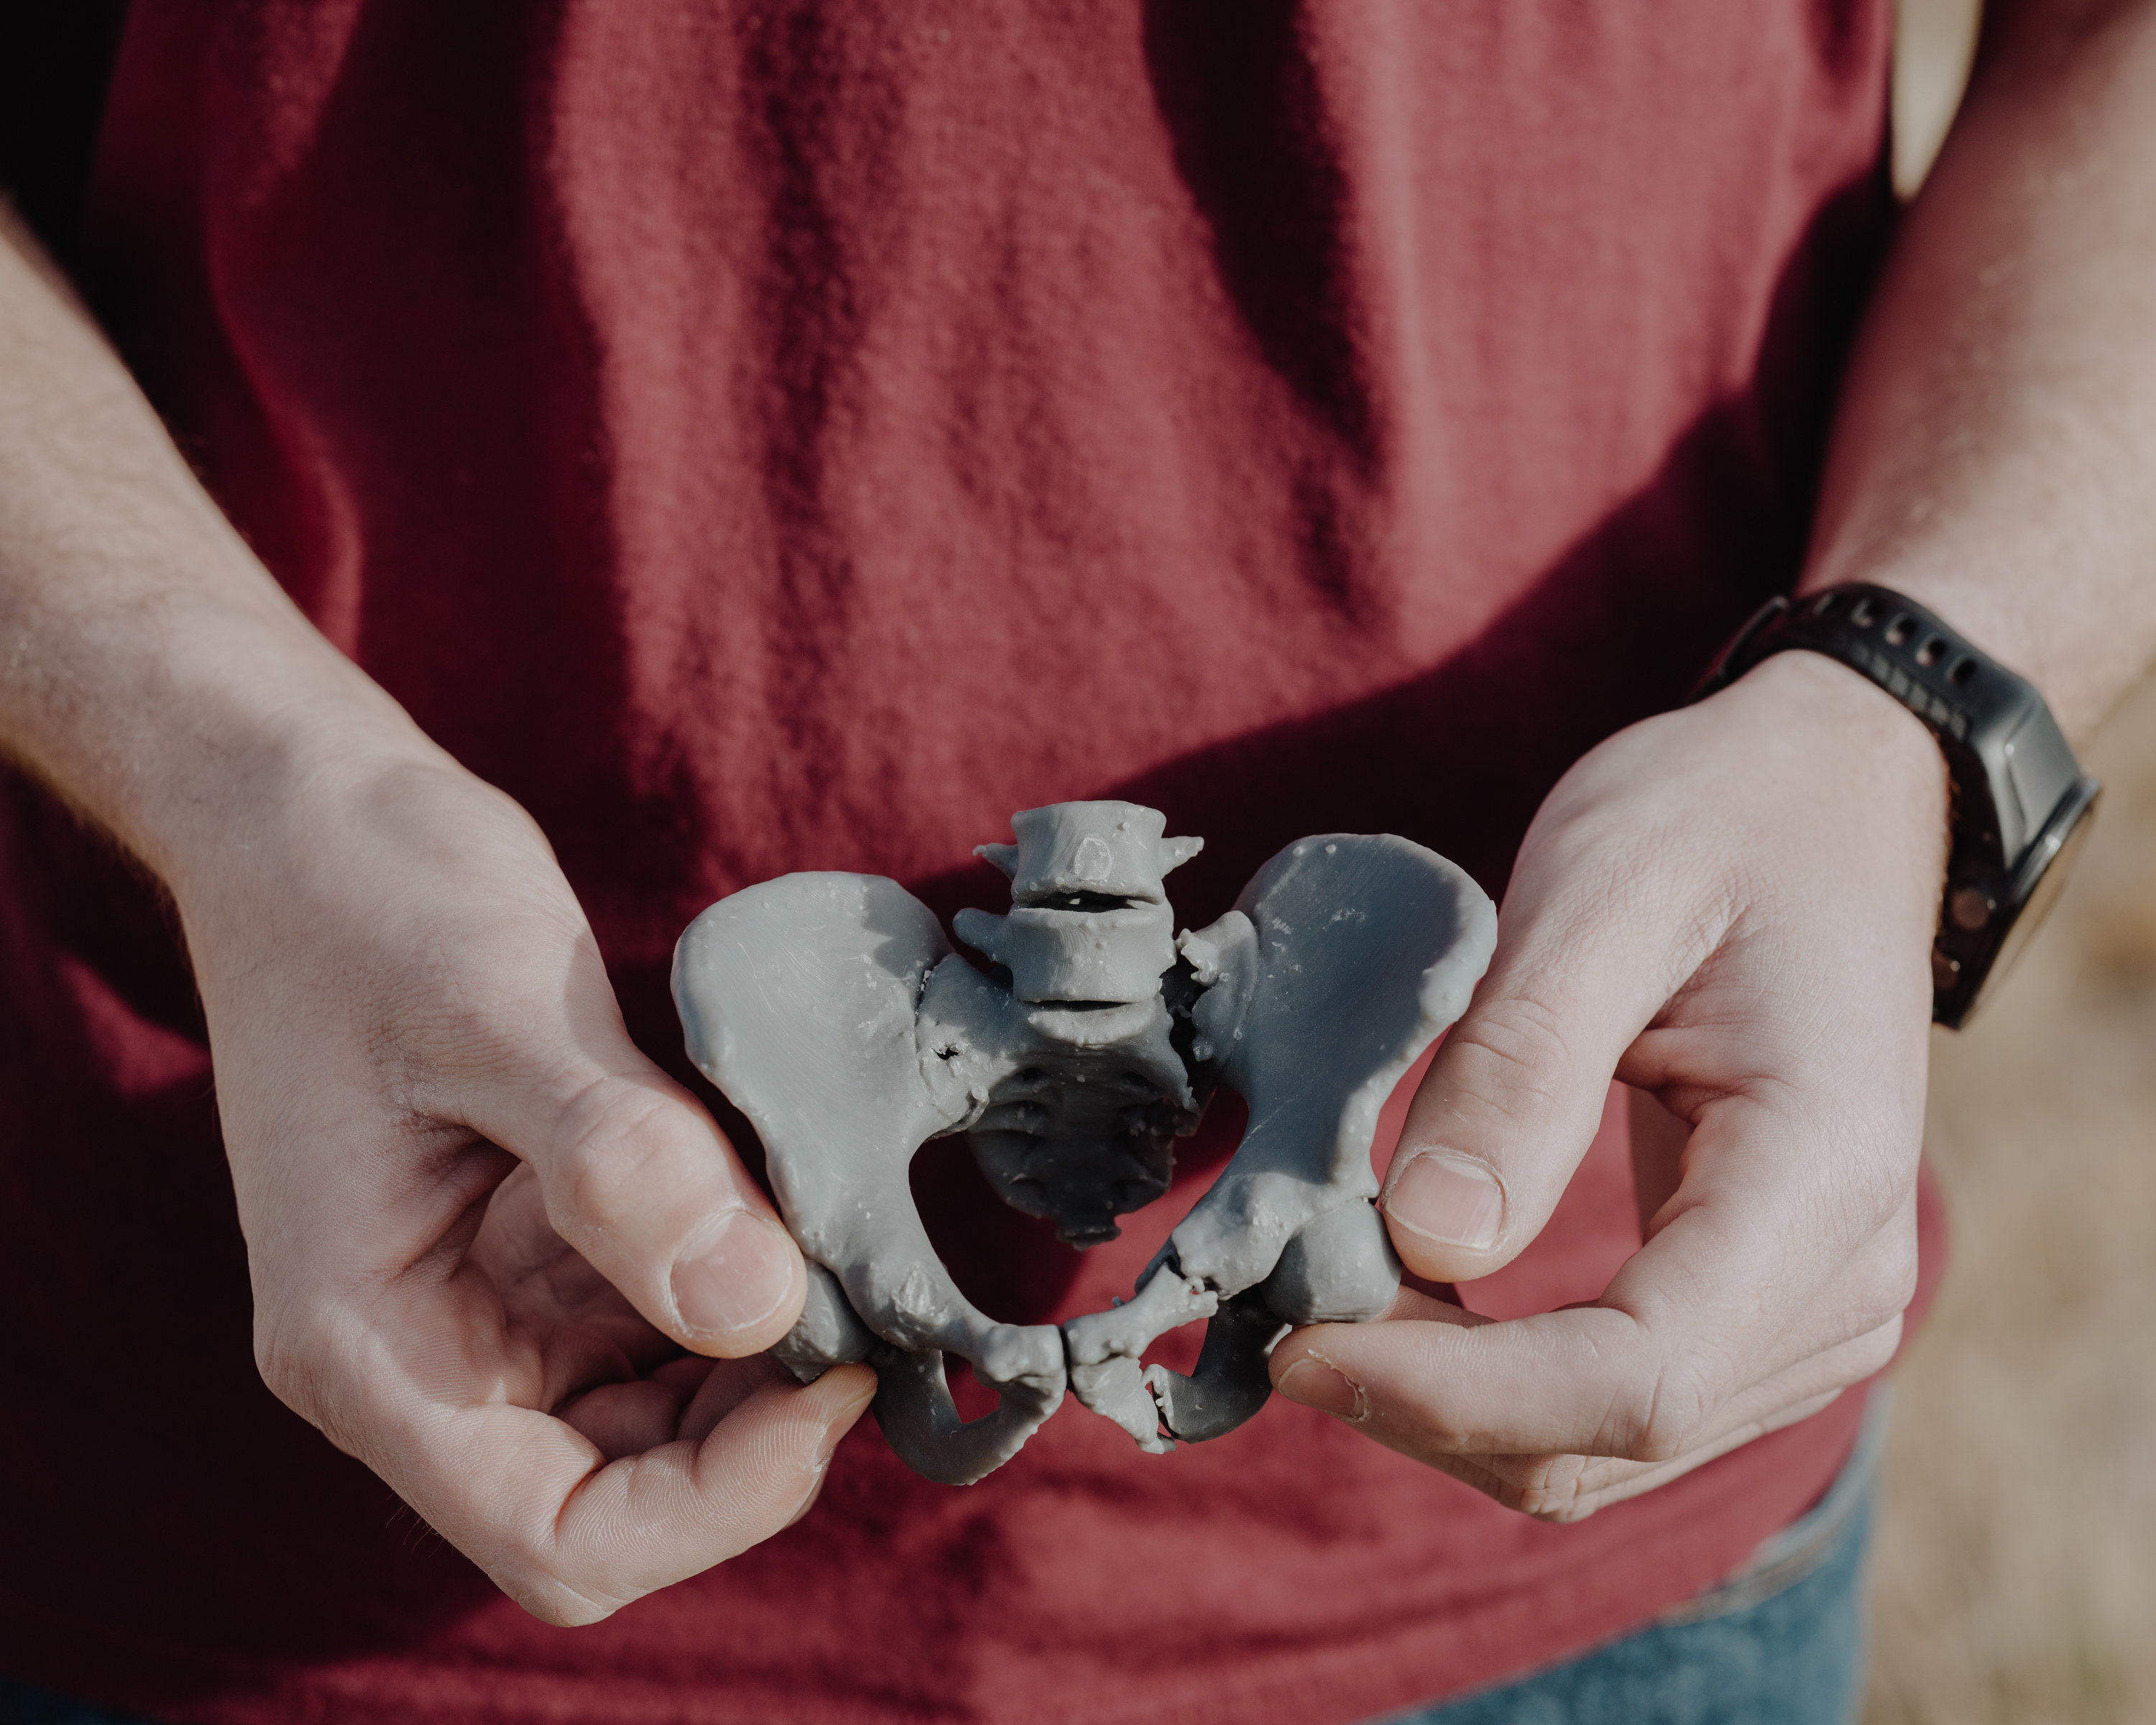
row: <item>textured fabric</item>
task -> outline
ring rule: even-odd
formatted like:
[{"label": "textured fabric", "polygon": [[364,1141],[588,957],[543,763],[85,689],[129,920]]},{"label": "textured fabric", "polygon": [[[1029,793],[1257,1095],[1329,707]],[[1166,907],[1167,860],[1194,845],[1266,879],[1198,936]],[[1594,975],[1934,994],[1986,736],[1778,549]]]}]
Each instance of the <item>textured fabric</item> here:
[{"label": "textured fabric", "polygon": [[[1889,1396],[1883,1386],[1873,1389],[1856,1445],[1822,1501],[1768,1541],[1736,1576],[1666,1613],[1656,1622],[1578,1659],[1455,1702],[1389,1717],[1373,1725],[1840,1725],[1854,1717],[1864,1667],[1863,1572]],[[0,1725],[150,1725],[142,1721],[0,1679]]]},{"label": "textured fabric", "polygon": [[1551,1671],[1451,1704],[1385,1722],[1387,1725],[1851,1725],[1861,1700],[1865,1638],[1862,1581],[1871,1512],[1869,1497],[1840,1529],[1840,1538],[1822,1564],[1781,1591],[1728,1614],[1680,1625],[1656,1625]]},{"label": "textured fabric", "polygon": [[1864,1436],[1825,1499],[1768,1544],[1779,1551],[1758,1575],[1744,1574],[1685,1604],[1649,1626],[1551,1669],[1451,1702],[1380,1721],[1378,1725],[1850,1725],[1861,1702],[1866,1650],[1865,1582],[1886,1394],[1876,1390]]},{"label": "textured fabric", "polygon": [[[1594,740],[1679,698],[1717,640],[1796,567],[1828,394],[1884,229],[1884,0],[1676,0],[1661,8],[1522,1],[905,5],[135,0],[82,228],[86,286],[216,495],[308,613],[460,758],[534,812],[592,916],[634,1034],[686,1076],[664,984],[673,937],[712,897],[800,866],[891,874],[942,910],[999,901],[1000,880],[969,855],[1016,809],[1073,797],[1131,797],[1209,843],[1173,883],[1181,920],[1202,925],[1271,850],[1309,830],[1397,830],[1463,861],[1495,892],[1543,791]],[[1550,1661],[1697,1592],[1816,1497],[1850,1442],[1856,1399],[1574,1528],[1530,1523],[1307,1411],[1278,1404],[1230,1438],[1155,1461],[1072,1405],[997,1476],[963,1491],[916,1480],[865,1427],[843,1445],[815,1515],[739,1560],[574,1633],[526,1619],[255,1381],[244,1271],[186,967],[151,897],[34,793],[13,784],[0,839],[0,1204],[8,1417],[0,1432],[0,1667],[176,1720],[1350,1720]],[[931,1147],[916,1174],[937,1242],[983,1307],[1023,1322],[1100,1307],[1129,1283],[1229,1147],[1228,1120],[1189,1149],[1171,1199],[1083,1259],[992,1202],[954,1146]],[[1466,1299],[1503,1316],[1593,1295],[1637,1240],[1617,1109],[1546,1237]]]}]

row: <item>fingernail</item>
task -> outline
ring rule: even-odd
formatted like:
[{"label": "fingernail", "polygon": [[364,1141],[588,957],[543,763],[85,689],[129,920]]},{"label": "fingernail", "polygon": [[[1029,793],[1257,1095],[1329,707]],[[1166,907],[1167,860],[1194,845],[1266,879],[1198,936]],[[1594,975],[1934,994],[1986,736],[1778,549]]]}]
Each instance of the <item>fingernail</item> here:
[{"label": "fingernail", "polygon": [[1313,1355],[1294,1362],[1276,1386],[1278,1393],[1297,1403],[1352,1420],[1360,1420],[1368,1411],[1365,1392],[1332,1364]]},{"label": "fingernail", "polygon": [[1424,1152],[1414,1156],[1394,1183],[1383,1204],[1387,1215],[1413,1232],[1436,1242],[1486,1250],[1497,1243],[1503,1219],[1504,1199],[1502,1187],[1486,1165],[1476,1158],[1455,1152]]},{"label": "fingernail", "polygon": [[675,1265],[671,1279],[676,1305],[687,1327],[702,1332],[723,1336],[750,1328],[771,1316],[792,1291],[794,1251],[774,1224],[744,1209],[730,1214],[707,1240]]}]

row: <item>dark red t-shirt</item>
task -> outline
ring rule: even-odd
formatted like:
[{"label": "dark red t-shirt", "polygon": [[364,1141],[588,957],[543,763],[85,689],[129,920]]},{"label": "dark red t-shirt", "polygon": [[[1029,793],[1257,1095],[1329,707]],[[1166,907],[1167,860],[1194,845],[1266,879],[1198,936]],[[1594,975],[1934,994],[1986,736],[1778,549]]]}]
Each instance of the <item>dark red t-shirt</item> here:
[{"label": "dark red t-shirt", "polygon": [[[311,615],[459,757],[537,816],[590,913],[639,1040],[686,1076],[664,983],[674,936],[711,899],[798,867],[889,873],[943,910],[999,902],[1001,880],[969,856],[1018,808],[1085,796],[1147,802],[1209,846],[1173,883],[1183,922],[1209,921],[1265,855],[1309,830],[1399,831],[1465,862],[1495,894],[1542,793],[1596,739],[1681,697],[1715,643],[1796,568],[1835,368],[1885,233],[1886,0],[1676,0],[1655,8],[1555,0],[904,4],[136,0],[106,117],[81,250],[95,303],[219,500]],[[1308,1411],[1277,1402],[1233,1436],[1153,1460],[1074,1404],[993,1477],[960,1491],[915,1479],[865,1425],[843,1445],[814,1515],[736,1561],[575,1632],[530,1620],[261,1387],[250,1364],[247,1281],[185,964],[150,896],[21,783],[0,825],[0,1667],[172,1717],[228,1721],[1346,1721],[1508,1673],[1633,1625],[1717,1577],[1820,1491],[1848,1445],[1858,1398],[1574,1527],[1529,1522]],[[949,1145],[924,1152],[916,1183],[946,1257],[989,1312],[1028,1322],[1100,1307],[1129,1281],[1225,1151],[1219,1136],[1191,1147],[1175,1194],[1084,1259],[994,1204]],[[1592,1296],[1637,1240],[1617,1109],[1548,1232],[1515,1267],[1463,1292],[1500,1316]]]}]

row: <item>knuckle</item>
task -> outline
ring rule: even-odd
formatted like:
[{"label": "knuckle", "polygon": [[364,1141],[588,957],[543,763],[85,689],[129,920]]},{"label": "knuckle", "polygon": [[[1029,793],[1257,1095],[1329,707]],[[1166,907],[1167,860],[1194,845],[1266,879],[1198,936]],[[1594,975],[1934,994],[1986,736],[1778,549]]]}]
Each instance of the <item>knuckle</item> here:
[{"label": "knuckle", "polygon": [[1564,1093],[1574,1064],[1560,1014],[1537,999],[1516,994],[1493,1000],[1457,1031],[1453,1058],[1480,1092],[1514,1112],[1542,1112],[1554,1106]]},{"label": "knuckle", "polygon": [[557,1229],[569,1237],[567,1223],[590,1236],[617,1234],[666,1197],[683,1176],[674,1155],[676,1146],[672,1135],[659,1129],[665,1106],[659,1097],[631,1086],[605,1084],[578,1098],[566,1111],[567,1141],[542,1171],[550,1214]]}]

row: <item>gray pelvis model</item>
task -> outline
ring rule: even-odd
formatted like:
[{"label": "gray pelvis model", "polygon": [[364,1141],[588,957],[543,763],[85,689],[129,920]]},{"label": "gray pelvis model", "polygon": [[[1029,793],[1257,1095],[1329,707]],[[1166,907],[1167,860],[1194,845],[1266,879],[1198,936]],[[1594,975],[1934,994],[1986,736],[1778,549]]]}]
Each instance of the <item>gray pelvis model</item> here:
[{"label": "gray pelvis model", "polygon": [[[993,978],[952,952],[932,912],[890,879],[850,873],[793,874],[733,894],[701,913],[677,944],[672,983],[691,1057],[761,1134],[778,1202],[810,1266],[805,1313],[773,1353],[805,1380],[838,1362],[870,1359],[880,1375],[875,1414],[896,1453],[931,1480],[971,1483],[1009,1460],[1071,1390],[1152,1452],[1226,1432],[1255,1414],[1270,1393],[1265,1358],[1286,1326],[1375,1317],[1392,1300],[1400,1271],[1377,1211],[1370,1149],[1380,1107],[1409,1067],[1465,1008],[1495,943],[1495,910],[1466,873],[1398,836],[1322,835],[1296,842],[1258,870],[1232,910],[1204,930],[1175,936],[1162,876],[1199,851],[1199,839],[1164,839],[1162,814],[1128,803],[1085,801],[1014,814],[1015,844],[979,848],[1012,881],[1009,915],[961,911],[954,932],[998,967]],[[908,1163],[927,1139],[961,1132],[998,1195],[1081,1247],[1115,1237],[1116,1220],[1168,1189],[1175,1137],[1192,1132],[1218,1086],[1245,1096],[1250,1123],[1232,1160],[1141,1276],[1134,1300],[1055,1327],[995,1322],[966,1300],[930,1245],[908,1188]],[[1194,1376],[1140,1364],[1144,1349],[1171,1327],[1210,1320]],[[993,1413],[962,1422],[943,1375],[947,1353],[961,1355],[999,1398]]]}]

